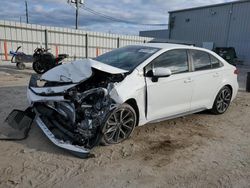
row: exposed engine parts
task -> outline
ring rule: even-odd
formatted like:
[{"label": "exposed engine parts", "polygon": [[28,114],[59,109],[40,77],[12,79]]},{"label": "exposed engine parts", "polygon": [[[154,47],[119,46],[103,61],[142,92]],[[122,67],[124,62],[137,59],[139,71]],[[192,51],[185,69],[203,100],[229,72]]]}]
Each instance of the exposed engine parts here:
[{"label": "exposed engine parts", "polygon": [[[125,78],[127,73],[110,73],[102,71],[92,67],[91,64],[93,60],[86,60],[86,62],[82,61],[77,61],[70,64],[65,64],[54,68],[41,76],[33,75],[30,80],[28,91],[28,100],[30,104],[30,110],[37,124],[48,138],[56,145],[71,152],[76,155],[84,158],[89,155],[89,150],[95,146],[98,145],[103,135],[103,131],[102,130],[109,116],[119,105],[115,84],[120,82]],[[24,117],[26,116],[25,112],[20,112],[20,117]],[[32,122],[30,123],[29,128]]]},{"label": "exposed engine parts", "polygon": [[[114,87],[113,83],[114,81],[118,81],[124,78],[122,75],[112,75],[97,70],[93,70],[92,76],[85,82],[77,85],[69,89],[64,93],[64,97],[65,101],[49,101],[45,103],[40,103],[34,104],[38,113],[42,115],[44,119],[54,125],[49,128],[55,136],[61,140],[67,142],[71,141],[71,144],[82,146],[89,149],[93,147],[99,143],[99,139],[101,135],[101,131],[107,117],[118,105],[110,96],[110,92]],[[111,82],[112,78],[113,82]]]},{"label": "exposed engine parts", "polygon": [[89,90],[82,93],[72,93],[68,95],[72,94],[71,98],[73,103],[74,103],[75,108],[74,110],[76,115],[74,124],[75,126],[75,131],[81,135],[84,139],[84,143],[88,142],[88,147],[91,147],[92,143],[89,143],[93,137],[96,137],[96,134],[99,134],[97,130],[100,130],[103,123],[106,117],[116,106],[115,102],[110,98],[109,94],[107,89],[103,88],[96,88]]}]

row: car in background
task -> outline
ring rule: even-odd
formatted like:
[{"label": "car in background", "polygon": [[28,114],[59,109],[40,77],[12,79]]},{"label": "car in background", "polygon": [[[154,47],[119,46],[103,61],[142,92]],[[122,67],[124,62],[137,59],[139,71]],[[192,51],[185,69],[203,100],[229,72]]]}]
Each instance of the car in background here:
[{"label": "car in background", "polygon": [[237,57],[236,53],[235,48],[231,47],[216,47],[214,51],[225,60],[230,64],[234,65],[235,67],[236,65],[238,60]]}]

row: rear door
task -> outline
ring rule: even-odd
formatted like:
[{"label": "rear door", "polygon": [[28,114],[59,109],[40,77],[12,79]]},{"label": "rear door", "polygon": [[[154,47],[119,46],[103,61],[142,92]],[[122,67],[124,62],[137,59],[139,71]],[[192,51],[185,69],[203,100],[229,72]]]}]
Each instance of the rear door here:
[{"label": "rear door", "polygon": [[212,55],[204,51],[196,50],[189,50],[189,54],[191,58],[192,62],[192,67],[193,71],[192,78],[194,85],[193,96],[192,94],[191,110],[203,109],[209,107],[213,102],[213,98],[218,89],[218,85],[220,84],[222,77],[221,70],[220,68],[222,65],[219,60]]},{"label": "rear door", "polygon": [[159,78],[157,82],[153,81],[152,77],[145,77],[146,81],[147,93],[147,120],[151,121],[183,113],[189,111],[192,93],[193,86],[191,85],[193,84],[190,76],[189,67],[187,52],[185,49],[179,49],[177,50],[171,50],[164,53],[151,62],[145,69],[145,72],[149,71],[156,67],[168,68],[172,71],[172,75],[168,77]]}]

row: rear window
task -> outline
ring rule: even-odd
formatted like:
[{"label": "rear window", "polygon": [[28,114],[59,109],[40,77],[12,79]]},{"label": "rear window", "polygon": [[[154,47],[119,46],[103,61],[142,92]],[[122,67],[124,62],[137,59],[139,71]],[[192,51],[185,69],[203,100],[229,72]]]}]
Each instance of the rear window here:
[{"label": "rear window", "polygon": [[206,70],[211,68],[211,63],[209,54],[205,52],[196,50],[192,50],[191,53],[193,60],[193,62],[195,70]]},{"label": "rear window", "polygon": [[210,55],[211,64],[212,68],[218,68],[223,66],[223,64],[216,58],[212,55]]},{"label": "rear window", "polygon": [[193,63],[195,71],[204,70],[208,70],[210,69],[222,67],[223,65],[217,58],[210,54],[206,52],[197,50],[191,50],[191,54],[193,61]]}]

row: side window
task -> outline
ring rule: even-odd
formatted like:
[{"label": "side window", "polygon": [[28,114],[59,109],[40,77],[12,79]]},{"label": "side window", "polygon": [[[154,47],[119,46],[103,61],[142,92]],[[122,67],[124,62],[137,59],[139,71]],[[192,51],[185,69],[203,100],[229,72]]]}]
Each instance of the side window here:
[{"label": "side window", "polygon": [[193,61],[195,71],[202,70],[204,70],[211,69],[211,65],[210,56],[208,53],[201,51],[195,50],[191,50],[191,54]]},{"label": "side window", "polygon": [[218,68],[223,66],[223,64],[216,58],[212,55],[210,55],[211,65],[212,63],[212,68]]},{"label": "side window", "polygon": [[185,50],[179,49],[181,50],[171,50],[166,52],[162,54],[151,62],[152,66],[157,67],[162,67],[170,69],[172,72],[172,74],[175,74],[189,71],[188,64],[188,60],[187,51]]}]

